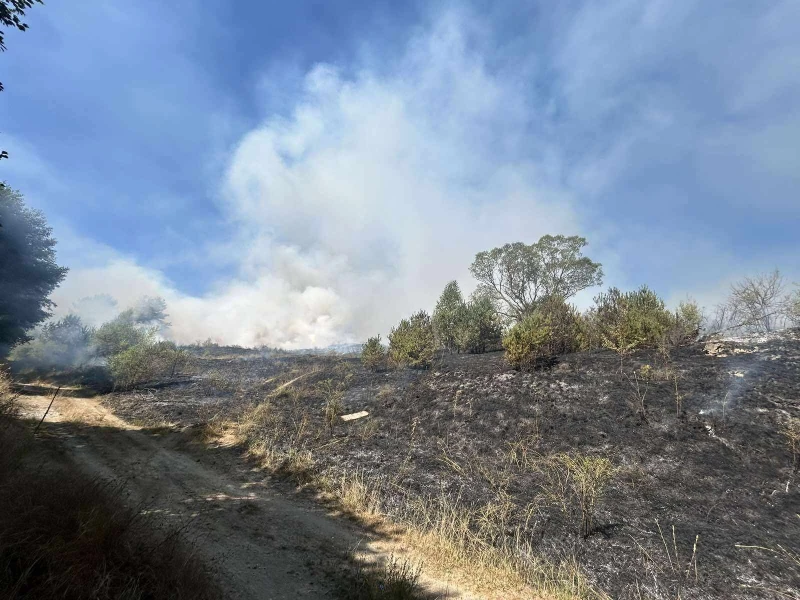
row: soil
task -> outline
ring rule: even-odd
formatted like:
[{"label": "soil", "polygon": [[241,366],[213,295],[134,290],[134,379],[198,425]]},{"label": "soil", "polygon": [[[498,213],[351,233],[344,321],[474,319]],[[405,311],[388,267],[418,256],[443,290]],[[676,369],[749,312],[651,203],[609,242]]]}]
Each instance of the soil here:
[{"label": "soil", "polygon": [[[372,373],[362,368],[356,359],[313,357],[270,359],[257,356],[198,359],[193,375],[171,385],[106,396],[103,401],[122,417],[139,422],[169,422],[174,427],[188,427],[216,418],[235,418],[247,407],[269,400],[277,410],[297,411],[298,399],[276,389],[303,374],[301,405],[318,432],[324,431],[324,396],[315,391],[323,380],[341,381],[344,391],[342,413],[369,411],[367,419],[337,423],[328,434],[332,443],[314,455],[315,468],[330,475],[361,472],[375,482],[390,482],[383,510],[400,515],[407,496],[435,497],[445,493],[471,507],[489,504],[502,492],[517,508],[508,525],[508,536],[518,529],[537,551],[554,559],[574,556],[593,583],[614,598],[698,598],[705,599],[800,598],[800,478],[793,468],[791,451],[778,429],[790,417],[800,417],[800,329],[781,333],[700,343],[674,351],[669,360],[645,350],[622,358],[609,351],[571,354],[534,373],[510,370],[501,353],[444,356],[428,371],[401,370]],[[597,506],[595,524],[589,536],[579,535],[573,511],[560,509],[542,492],[547,486],[537,461],[563,451],[610,458],[619,471]],[[207,475],[189,470],[177,471],[174,494],[189,498],[212,488],[239,499],[233,489],[202,483]],[[247,502],[246,499],[203,500],[228,515],[220,518],[231,530],[249,517],[224,507]],[[107,453],[145,474],[149,467],[135,467],[124,450],[108,448]],[[649,364],[649,377],[640,370]]]},{"label": "soil", "polygon": [[[298,496],[292,488],[265,475],[263,471],[241,457],[240,451],[221,443],[211,447],[201,442],[198,429],[144,428],[132,425],[115,415],[94,399],[58,396],[37,435],[40,443],[57,444],[81,469],[103,480],[122,482],[128,495],[124,500],[147,513],[162,516],[164,527],[179,527],[221,582],[226,598],[246,599],[347,598],[347,582],[352,579],[354,566],[376,564],[392,555],[402,557],[402,552],[381,535],[335,515],[311,499]],[[424,589],[440,598],[466,598],[450,583],[425,576],[421,581]],[[23,415],[38,422],[51,400],[47,396],[22,396]]]}]

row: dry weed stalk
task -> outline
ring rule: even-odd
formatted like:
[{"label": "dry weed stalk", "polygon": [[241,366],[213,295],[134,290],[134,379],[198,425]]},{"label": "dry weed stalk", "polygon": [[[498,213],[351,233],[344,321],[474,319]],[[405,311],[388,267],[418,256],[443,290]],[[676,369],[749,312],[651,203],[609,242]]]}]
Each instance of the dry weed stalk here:
[{"label": "dry weed stalk", "polygon": [[793,471],[796,472],[800,469],[800,418],[790,417],[787,421],[783,423],[779,431],[786,439],[787,444],[792,452],[792,457]]},{"label": "dry weed stalk", "polygon": [[[691,583],[698,584],[699,578],[697,560],[697,553],[699,541],[699,533],[695,536],[691,555],[684,568],[678,552],[676,527],[672,525],[672,544],[668,543],[658,520],[655,521],[667,561],[655,559],[635,538],[631,537],[642,553],[644,557],[652,566],[654,570],[652,574],[656,588],[663,591],[663,587],[672,588],[669,592],[670,596],[674,593],[677,600],[682,600],[685,587]],[[637,590],[639,598],[644,598],[637,579]],[[659,576],[668,576],[672,581],[665,582],[659,579]]]},{"label": "dry weed stalk", "polygon": [[594,520],[597,503],[602,497],[608,485],[619,472],[608,458],[584,455],[576,452],[558,454],[540,461],[538,467],[545,479],[545,483],[542,487],[546,497],[559,506],[566,515],[574,513],[576,507],[580,517],[579,531],[582,536],[587,537],[594,531]]}]

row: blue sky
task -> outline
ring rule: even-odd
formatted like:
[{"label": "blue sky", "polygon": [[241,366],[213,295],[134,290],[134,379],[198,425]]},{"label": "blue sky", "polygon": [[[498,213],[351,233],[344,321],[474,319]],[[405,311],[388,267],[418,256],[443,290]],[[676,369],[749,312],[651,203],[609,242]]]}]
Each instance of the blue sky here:
[{"label": "blue sky", "polygon": [[407,2],[130,2],[88,0],[72,6],[52,0],[29,11],[30,31],[7,33],[8,51],[0,57],[5,92],[0,95],[0,143],[12,156],[0,164],[0,176],[46,212],[60,241],[60,259],[73,270],[55,298],[63,312],[84,296],[109,292],[122,306],[143,294],[162,294],[170,304],[175,338],[302,346],[362,338],[420,307],[431,308],[444,283],[455,277],[469,290],[468,267],[475,252],[509,241],[533,241],[545,233],[582,234],[591,242],[587,252],[605,264],[608,284],[630,287],[646,282],[671,301],[689,294],[711,304],[735,276],[778,267],[798,281],[800,206],[800,4],[792,0],[758,2],[614,1],[606,2]]}]

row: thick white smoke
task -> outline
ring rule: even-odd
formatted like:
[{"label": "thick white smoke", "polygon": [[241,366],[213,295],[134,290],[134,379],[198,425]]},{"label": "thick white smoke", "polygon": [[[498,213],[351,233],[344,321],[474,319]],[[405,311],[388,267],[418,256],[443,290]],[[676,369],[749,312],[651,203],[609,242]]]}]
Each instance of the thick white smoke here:
[{"label": "thick white smoke", "polygon": [[63,311],[77,298],[107,292],[124,308],[144,294],[166,298],[174,338],[182,343],[209,337],[219,342],[293,347],[320,346],[386,332],[398,319],[419,308],[431,308],[448,279],[458,278],[469,288],[467,268],[476,252],[510,241],[533,241],[545,233],[578,233],[568,197],[549,183],[555,179],[547,161],[530,162],[525,158],[536,141],[519,137],[530,121],[538,118],[535,107],[528,106],[515,77],[489,73],[477,40],[468,36],[466,23],[451,15],[409,42],[405,56],[390,73],[362,72],[347,78],[330,65],[318,65],[306,75],[302,91],[289,118],[272,118],[243,137],[231,158],[221,189],[221,207],[238,232],[231,246],[239,270],[231,277],[215,282],[214,291],[198,298],[180,293],[158,273],[121,258],[94,269],[74,269],[55,297]]}]

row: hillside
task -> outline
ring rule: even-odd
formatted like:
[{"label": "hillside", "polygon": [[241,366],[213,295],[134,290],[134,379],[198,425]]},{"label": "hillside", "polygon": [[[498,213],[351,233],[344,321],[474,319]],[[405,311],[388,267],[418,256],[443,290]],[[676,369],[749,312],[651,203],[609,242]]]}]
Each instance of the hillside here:
[{"label": "hillside", "polygon": [[[797,598],[800,489],[787,440],[779,431],[790,416],[800,417],[800,331],[794,330],[776,334],[726,339],[680,349],[667,359],[645,351],[621,358],[608,350],[568,355],[546,369],[524,374],[507,368],[501,353],[444,356],[430,371],[367,372],[355,360],[326,357],[252,358],[198,360],[195,376],[179,385],[107,396],[106,403],[127,419],[167,422],[178,428],[212,421],[214,432],[233,431],[240,443],[266,458],[273,468],[301,482],[331,481],[358,474],[382,513],[412,526],[434,526],[444,510],[456,508],[482,543],[518,556],[513,568],[505,568],[508,591],[534,576],[538,567],[519,552],[545,556],[554,563],[575,559],[591,585],[615,598]],[[604,495],[598,501],[589,535],[579,535],[579,508],[567,480],[550,457],[561,453],[607,458],[616,470]],[[333,394],[338,414],[367,410],[369,417],[345,423],[336,418],[328,428],[325,416]],[[505,583],[478,579],[477,588],[487,591]],[[441,570],[456,568],[459,561],[439,556]],[[463,566],[476,558],[466,548]]]}]

